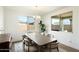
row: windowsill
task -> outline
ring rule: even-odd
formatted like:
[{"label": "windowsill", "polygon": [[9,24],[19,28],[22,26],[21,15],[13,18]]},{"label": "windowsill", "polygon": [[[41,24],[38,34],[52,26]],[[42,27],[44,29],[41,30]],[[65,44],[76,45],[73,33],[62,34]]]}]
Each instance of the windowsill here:
[{"label": "windowsill", "polygon": [[50,31],[52,32],[56,32],[67,33],[71,33],[72,34],[74,32],[70,32],[60,31]]}]

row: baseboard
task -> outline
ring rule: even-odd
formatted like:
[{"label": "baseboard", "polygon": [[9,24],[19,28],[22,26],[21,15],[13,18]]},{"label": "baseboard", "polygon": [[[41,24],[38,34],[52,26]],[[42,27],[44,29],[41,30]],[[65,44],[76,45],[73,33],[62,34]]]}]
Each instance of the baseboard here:
[{"label": "baseboard", "polygon": [[72,50],[72,52],[79,52],[79,50],[74,48],[61,43],[60,42],[61,48],[65,49]]}]

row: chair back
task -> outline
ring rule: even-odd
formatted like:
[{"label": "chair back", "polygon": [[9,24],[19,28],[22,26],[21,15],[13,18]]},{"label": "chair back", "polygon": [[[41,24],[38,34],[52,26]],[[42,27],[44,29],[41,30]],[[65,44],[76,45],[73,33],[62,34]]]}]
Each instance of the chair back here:
[{"label": "chair back", "polygon": [[30,45],[32,45],[32,40],[25,35],[23,35],[23,42],[26,43],[27,46],[29,42]]},{"label": "chair back", "polygon": [[57,41],[58,40],[54,40],[53,43],[56,43]]},{"label": "chair back", "polygon": [[48,34],[47,37],[51,37],[51,34]]}]

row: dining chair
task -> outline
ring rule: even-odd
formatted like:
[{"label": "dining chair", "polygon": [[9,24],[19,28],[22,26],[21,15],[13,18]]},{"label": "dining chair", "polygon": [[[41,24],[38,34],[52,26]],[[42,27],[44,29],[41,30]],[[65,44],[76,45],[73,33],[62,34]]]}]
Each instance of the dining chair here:
[{"label": "dining chair", "polygon": [[50,51],[53,49],[57,49],[58,53],[59,52],[58,45],[59,44],[57,40],[54,41],[48,44],[48,47],[47,47],[49,50]]},{"label": "dining chair", "polygon": [[52,36],[50,35],[52,34],[47,34],[48,37]]},{"label": "dining chair", "polygon": [[35,44],[33,44],[31,39],[30,39],[25,35],[23,35],[23,48],[25,52],[26,48],[28,52],[32,52],[37,50],[35,46]]},{"label": "dining chair", "polygon": [[52,52],[53,50],[54,49],[55,49],[59,52],[58,44],[60,44],[56,41],[58,40],[56,40],[54,41],[42,46],[42,51],[47,51]]}]

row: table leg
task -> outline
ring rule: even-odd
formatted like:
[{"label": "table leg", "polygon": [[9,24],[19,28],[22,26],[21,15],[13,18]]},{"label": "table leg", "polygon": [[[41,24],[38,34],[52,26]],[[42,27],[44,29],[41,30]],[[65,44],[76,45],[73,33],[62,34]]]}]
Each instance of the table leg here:
[{"label": "table leg", "polygon": [[49,43],[49,50],[51,53],[51,43]]},{"label": "table leg", "polygon": [[39,46],[38,49],[39,52],[41,52],[41,46]]}]

